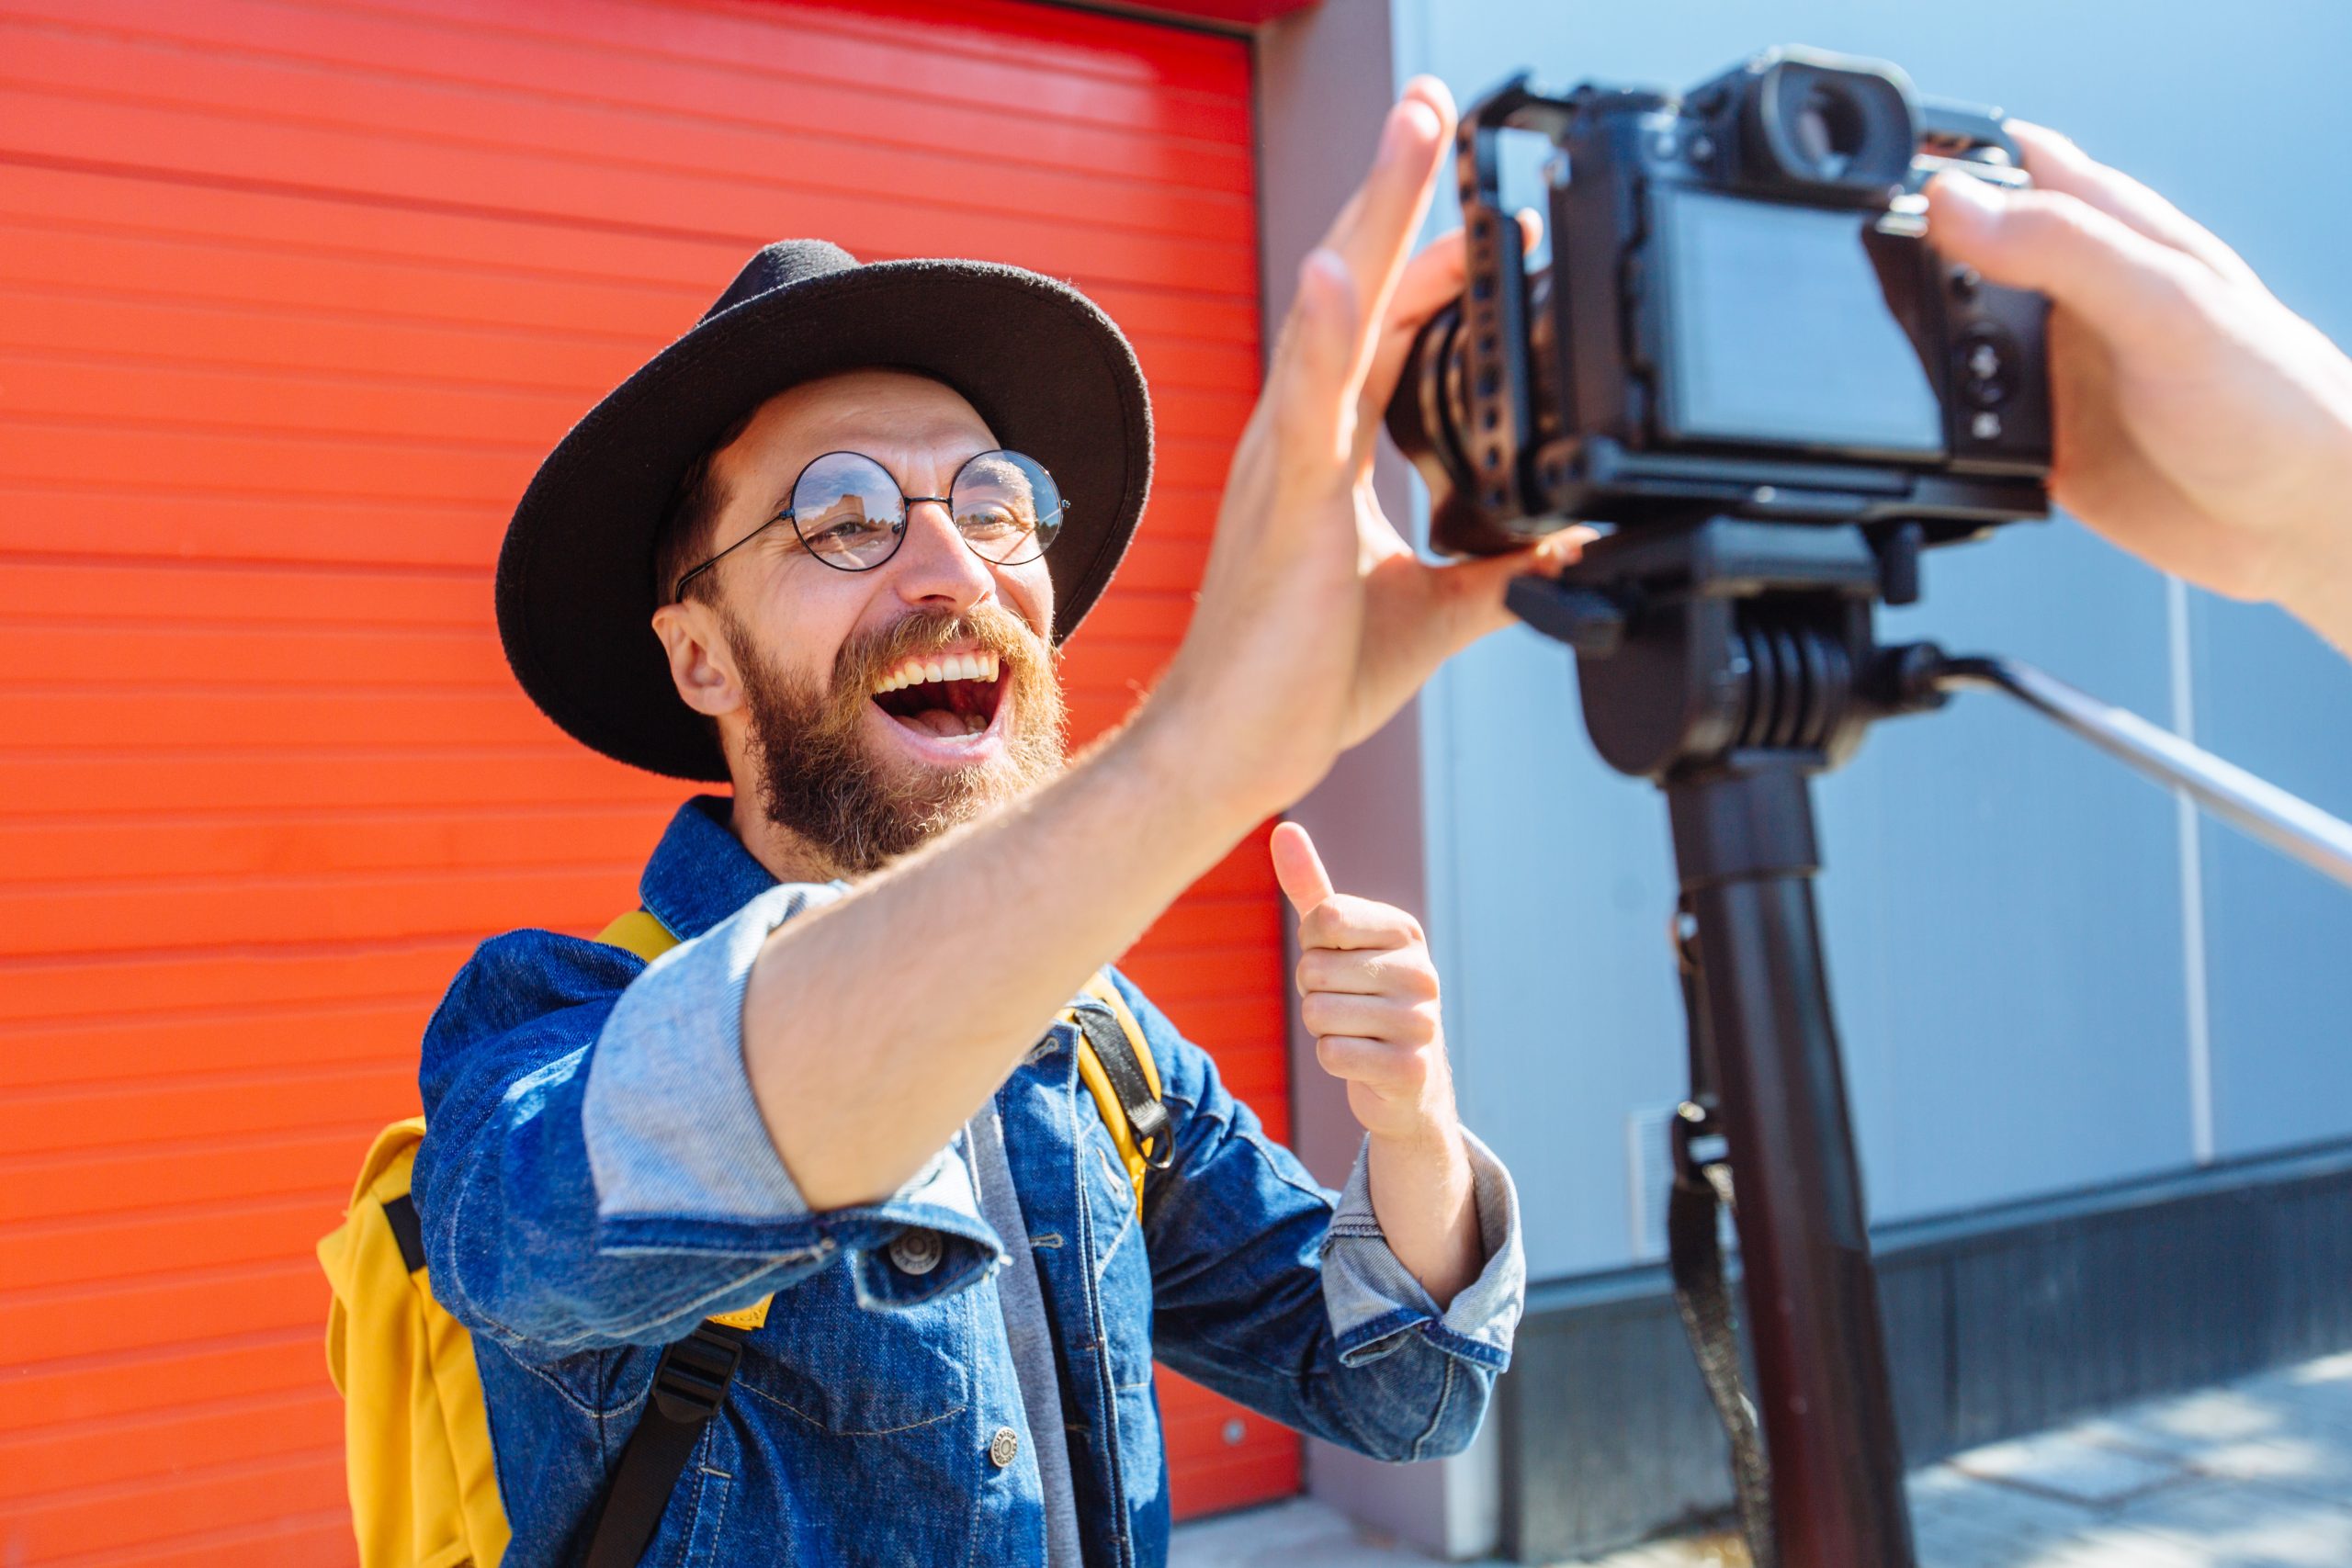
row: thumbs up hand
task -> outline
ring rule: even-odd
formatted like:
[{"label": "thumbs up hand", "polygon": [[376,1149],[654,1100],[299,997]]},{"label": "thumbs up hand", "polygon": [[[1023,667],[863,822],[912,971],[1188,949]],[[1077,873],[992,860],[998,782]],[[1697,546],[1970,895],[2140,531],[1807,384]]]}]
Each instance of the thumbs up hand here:
[{"label": "thumbs up hand", "polygon": [[1306,829],[1284,822],[1273,830],[1271,848],[1276,876],[1299,918],[1297,981],[1304,1027],[1317,1038],[1317,1060],[1324,1069],[1346,1082],[1351,1112],[1374,1137],[1420,1142],[1454,1127],[1454,1104],[1441,1022],[1438,977],[1421,929],[1412,916],[1392,906],[1337,893]]},{"label": "thumbs up hand", "polygon": [[1484,1260],[1472,1171],[1458,1116],[1441,1021],[1438,978],[1422,930],[1410,915],[1392,906],[1336,892],[1306,831],[1294,822],[1274,829],[1270,848],[1277,879],[1299,917],[1297,984],[1303,1025],[1317,1038],[1317,1061],[1346,1086],[1351,1111],[1369,1134],[1367,1159],[1372,1204],[1390,1249],[1441,1306],[1478,1275]]}]

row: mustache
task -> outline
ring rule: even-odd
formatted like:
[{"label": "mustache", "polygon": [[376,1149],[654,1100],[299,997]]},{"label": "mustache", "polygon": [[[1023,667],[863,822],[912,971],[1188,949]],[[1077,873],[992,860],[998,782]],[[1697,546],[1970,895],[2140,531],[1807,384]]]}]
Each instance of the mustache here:
[{"label": "mustache", "polygon": [[[838,875],[862,875],[1052,775],[1064,760],[1066,711],[1058,680],[1058,651],[1011,611],[984,602],[961,614],[917,610],[885,627],[848,639],[836,654],[832,688],[824,691],[813,676],[788,674],[773,665],[743,626],[721,611],[752,715],[748,737],[763,811]],[[883,767],[861,738],[875,683],[907,657],[944,650],[957,643],[992,652],[1000,659],[1001,703],[1010,705],[1007,757],[1000,766],[938,771],[926,778]]]},{"label": "mustache", "polygon": [[1018,615],[996,604],[981,603],[964,612],[913,611],[888,626],[850,638],[836,654],[831,691],[841,702],[862,702],[879,680],[910,656],[941,651],[960,642],[997,655],[1009,689],[1018,687],[1028,670],[1054,668],[1059,653]]}]

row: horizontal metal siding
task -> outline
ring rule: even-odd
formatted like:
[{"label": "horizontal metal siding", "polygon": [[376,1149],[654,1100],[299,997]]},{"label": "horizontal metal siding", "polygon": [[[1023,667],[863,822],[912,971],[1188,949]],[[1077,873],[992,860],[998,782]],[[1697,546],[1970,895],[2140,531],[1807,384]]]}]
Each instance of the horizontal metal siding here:
[{"label": "horizontal metal siding", "polygon": [[[1186,624],[1225,463],[1257,385],[1258,341],[1248,52],[1235,40],[1020,4],[743,4],[0,0],[0,1557],[32,1564],[345,1562],[339,1409],[320,1364],[324,1292],[310,1247],[334,1223],[369,1131],[413,1106],[415,1043],[428,1010],[477,940],[518,924],[588,932],[633,900],[636,871],[683,788],[589,755],[538,717],[504,671],[489,615],[490,570],[506,513],[541,455],[596,397],[695,317],[751,247],[783,234],[824,233],[867,258],[944,252],[1011,261],[1074,279],[1136,340],[1160,414],[1159,487],[1134,553],[1067,662],[1080,736],[1114,723],[1162,665]],[[1279,905],[1258,835],[1179,903],[1125,962],[1281,1134],[1287,1127]],[[1180,1514],[1294,1491],[1295,1439],[1170,1377],[1163,1384]]]}]

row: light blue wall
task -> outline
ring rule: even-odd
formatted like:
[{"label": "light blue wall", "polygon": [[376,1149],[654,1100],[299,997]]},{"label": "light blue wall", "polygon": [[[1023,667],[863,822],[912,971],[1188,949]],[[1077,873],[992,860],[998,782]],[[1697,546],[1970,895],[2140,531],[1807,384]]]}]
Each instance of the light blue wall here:
[{"label": "light blue wall", "polygon": [[[2187,839],[2173,800],[1997,698],[1975,695],[1943,715],[1881,727],[1856,763],[1821,786],[1826,930],[1874,1219],[1954,1212],[2352,1132],[2352,898],[2205,824]],[[1651,790],[1607,772],[1584,740],[1565,652],[1518,629],[1472,650],[1443,671],[1420,705],[1430,926],[1441,953],[1466,1116],[1503,1151],[1526,1193],[1531,1263],[1541,1279],[1633,1262],[1627,1116],[1677,1099],[1683,1083],[1679,1012],[1663,938],[1672,894],[1662,807]],[[1993,102],[2069,130],[2093,152],[2132,168],[2230,238],[2287,299],[2342,340],[2352,336],[2352,202],[2340,108],[2352,6],[2318,0],[2070,0],[2028,8],[1686,0],[1611,5],[1504,0],[1394,0],[1397,75],[1434,70],[1464,99],[1523,64],[1562,86],[1585,77],[1689,85],[1763,44],[1792,40],[1897,60],[1928,93]],[[2341,812],[2352,812],[2352,673],[2280,615],[2187,595],[2063,520],[1931,558],[1926,606],[1887,618],[1885,635],[2015,653],[2159,721],[2194,720],[2199,739]]]}]

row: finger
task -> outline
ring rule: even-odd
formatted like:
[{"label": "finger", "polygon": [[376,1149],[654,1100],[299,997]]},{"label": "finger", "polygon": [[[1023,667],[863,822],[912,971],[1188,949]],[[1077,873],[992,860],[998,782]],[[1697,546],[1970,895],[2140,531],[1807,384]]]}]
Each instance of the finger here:
[{"label": "finger", "polygon": [[2092,159],[2069,139],[2042,126],[2011,120],[2007,127],[2024,154],[2024,165],[2037,187],[2074,197],[2154,241],[2195,257],[2224,277],[2260,287],[2252,268],[2222,241],[2185,214],[2157,192],[2130,175]]},{"label": "finger", "polygon": [[[1388,324],[1412,334],[1438,311],[1460,298],[1466,279],[1466,239],[1458,227],[1440,236],[1410,258],[1403,272],[1390,303]],[[1541,239],[1542,219],[1532,209],[1522,209],[1518,214],[1523,250],[1532,252]]]},{"label": "finger", "polygon": [[1314,949],[1303,952],[1294,977],[1301,996],[1321,993],[1385,997],[1408,1003],[1434,1001],[1439,994],[1439,979],[1425,948],[1409,945],[1399,948],[1370,950]]},{"label": "finger", "polygon": [[1321,992],[1389,997],[1408,1001],[1433,1001],[1439,994],[1439,979],[1425,948],[1410,945],[1397,948],[1352,950],[1318,948],[1303,952],[1294,976],[1300,995]]},{"label": "finger", "polygon": [[[1340,460],[1346,456],[1353,438],[1352,388],[1359,354],[1362,315],[1360,293],[1337,255],[1319,247],[1302,260],[1294,304],[1285,321],[1260,405],[1270,410],[1284,447],[1307,458],[1318,454]],[[1342,489],[1350,479],[1343,468],[1334,466],[1330,476]]]},{"label": "finger", "polygon": [[1333,897],[1334,887],[1306,830],[1297,823],[1285,821],[1275,826],[1270,840],[1270,852],[1278,883],[1297,913],[1303,916]]},{"label": "finger", "polygon": [[1392,906],[1349,895],[1332,894],[1301,916],[1298,941],[1302,952],[1321,948],[1351,950],[1396,948],[1426,942],[1420,928],[1410,915]]},{"label": "finger", "polygon": [[1317,1061],[1327,1073],[1344,1081],[1360,1084],[1385,1097],[1412,1097],[1429,1079],[1429,1066],[1419,1053],[1385,1041],[1336,1033],[1316,1039]]},{"label": "finger", "polygon": [[1428,1044],[1438,1037],[1435,1004],[1408,1002],[1393,998],[1340,993],[1315,992],[1301,999],[1301,1021],[1309,1033],[1319,1038],[1335,1035],[1360,1037],[1410,1048]]},{"label": "finger", "polygon": [[1416,77],[1388,114],[1374,164],[1355,198],[1344,208],[1324,241],[1347,267],[1366,304],[1366,320],[1382,321],[1412,240],[1426,215],[1442,155],[1453,133],[1453,111],[1450,92],[1432,77]]},{"label": "finger", "polygon": [[2054,191],[2005,192],[1970,175],[1938,175],[1929,185],[1930,231],[1939,250],[2000,283],[2040,290],[2076,312],[2099,336],[2111,341],[2135,339],[2159,349],[2177,337],[2185,312],[2196,310],[2199,288],[2213,288],[2214,275],[2204,265],[2071,195]]},{"label": "finger", "polygon": [[1553,576],[1579,558],[1584,547],[1600,536],[1589,526],[1575,525],[1553,533],[1526,548],[1500,556],[1467,559],[1430,568],[1456,605],[1447,652],[1449,656],[1516,620],[1504,599],[1510,581],[1521,575]]},{"label": "finger", "polygon": [[[1365,380],[1359,420],[1359,444],[1368,446],[1397,383],[1405,363],[1422,330],[1443,308],[1460,299],[1466,284],[1466,241],[1458,228],[1438,238],[1408,260],[1394,290]],[[1540,240],[1543,221],[1531,209],[1518,213],[1524,248],[1532,250]]]}]

